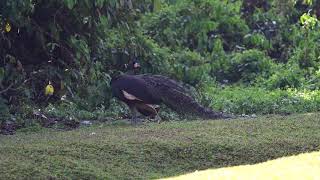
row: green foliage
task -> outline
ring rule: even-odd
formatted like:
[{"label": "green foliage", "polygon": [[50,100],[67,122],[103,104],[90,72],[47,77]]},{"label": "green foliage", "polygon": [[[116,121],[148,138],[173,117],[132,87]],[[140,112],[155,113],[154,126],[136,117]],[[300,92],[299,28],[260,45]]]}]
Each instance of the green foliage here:
[{"label": "green foliage", "polygon": [[249,29],[245,23],[240,17],[240,3],[229,3],[226,1],[216,1],[202,0],[200,1],[182,1],[174,5],[164,8],[158,13],[151,14],[145,17],[143,21],[144,28],[145,33],[150,36],[163,46],[168,46],[175,49],[179,46],[183,46],[192,50],[196,50],[200,52],[211,51],[212,49],[212,44],[216,37],[222,37],[226,49],[232,49],[236,45],[242,41],[242,37],[247,33]]},{"label": "green foliage", "polygon": [[301,88],[305,83],[304,71],[299,68],[298,65],[290,65],[292,66],[286,65],[280,65],[276,66],[273,66],[272,73],[272,75],[266,79],[259,79],[260,82],[262,86],[272,90],[272,89],[276,89]]},{"label": "green foliage", "polygon": [[83,120],[104,120],[104,116],[108,116],[110,114],[105,113],[105,107],[97,107],[94,111],[90,112],[83,109],[76,104],[72,102],[64,102],[58,105],[59,106],[50,104],[44,109],[44,112],[47,116],[57,118],[61,118],[65,120],[78,120],[76,121]]},{"label": "green foliage", "polygon": [[300,90],[292,89],[282,90],[278,89],[272,90],[267,90],[262,88],[256,87],[229,87],[223,88],[208,86],[202,91],[206,92],[204,94],[212,99],[211,107],[221,110],[238,114],[266,114],[275,113],[284,114],[309,112],[318,111],[320,107],[320,91]]},{"label": "green foliage", "polygon": [[300,17],[300,21],[302,25],[303,23],[303,27],[307,29],[313,29],[316,25],[318,21],[316,17],[310,16],[310,14],[305,13]]},{"label": "green foliage", "polygon": [[[320,32],[316,29],[306,29],[304,26],[300,31],[301,33],[296,36],[293,41],[295,45],[295,46],[292,51],[293,52],[291,57],[288,61],[298,64],[302,68],[314,67],[314,68],[318,69],[319,64],[320,60],[320,54],[318,50],[320,47],[319,40],[320,36]],[[319,26],[316,27],[319,28]]]},{"label": "green foliage", "polygon": [[319,90],[320,88],[320,69],[319,69],[315,71],[313,70],[312,69],[312,73],[309,74],[311,74],[308,81],[310,81],[306,83],[306,87],[309,89],[314,90]]},{"label": "green foliage", "polygon": [[10,116],[8,107],[5,101],[6,100],[0,97],[0,124],[2,120],[7,120]]},{"label": "green foliage", "polygon": [[[0,2],[0,34],[0,42],[1,46],[0,51],[1,66],[0,71],[0,85],[1,95],[5,98],[11,109],[28,99],[32,99],[37,105],[45,106],[50,102],[59,102],[63,96],[73,100],[81,107],[87,110],[92,110],[101,105],[109,106],[111,95],[109,84],[111,72],[129,61],[120,62],[121,55],[130,49],[130,54],[138,55],[142,53],[141,43],[138,43],[136,37],[140,35],[134,31],[135,20],[138,16],[145,4],[150,3],[149,1],[110,1],[106,0],[88,1],[69,0],[59,1],[9,1],[5,0]],[[54,95],[49,99],[43,95],[43,90],[50,80],[55,90]],[[9,32],[4,28],[4,24],[10,24],[11,28]]]},{"label": "green foliage", "polygon": [[209,73],[211,68],[209,62],[200,55],[199,53],[193,52],[187,50],[183,51],[184,50],[180,51],[179,51],[172,54],[172,58],[175,60],[172,63],[174,71],[174,76],[178,79],[182,80],[187,83],[194,85],[198,84],[200,82],[205,80],[209,78],[207,74]]},{"label": "green foliage", "polygon": [[259,33],[255,33],[251,34],[248,34],[244,36],[244,43],[246,46],[247,47],[251,49],[252,48],[260,49],[263,50],[267,50],[271,48],[270,42],[267,40],[265,36]]},{"label": "green foliage", "polygon": [[172,58],[171,54],[172,52],[169,48],[165,47],[160,47],[158,43],[157,43],[153,40],[149,38],[140,38],[143,50],[150,53],[145,53],[144,56],[145,56],[142,62],[141,63],[144,68],[143,67],[142,73],[146,73],[147,72],[157,74],[173,75],[173,69],[170,62],[172,62]]},{"label": "green foliage", "polygon": [[222,59],[220,62],[214,63],[213,70],[216,74],[217,77],[221,80],[231,82],[236,82],[240,81],[246,84],[253,84],[258,76],[267,77],[270,75],[271,68],[273,64],[271,60],[267,58],[263,52],[258,50],[253,49],[238,53],[234,53],[233,55],[227,57],[227,59]]}]

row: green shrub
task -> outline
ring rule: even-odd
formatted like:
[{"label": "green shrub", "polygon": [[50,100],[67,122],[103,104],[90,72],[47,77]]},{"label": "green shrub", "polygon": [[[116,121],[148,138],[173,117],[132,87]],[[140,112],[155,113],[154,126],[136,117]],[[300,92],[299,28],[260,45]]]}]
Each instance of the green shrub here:
[{"label": "green shrub", "polygon": [[240,17],[240,2],[229,3],[224,1],[211,0],[187,1],[182,1],[176,4],[164,8],[159,12],[150,14],[143,19],[143,27],[146,34],[151,37],[162,46],[172,47],[174,49],[180,46],[201,52],[211,51],[212,49],[211,45],[216,37],[222,37],[224,47],[229,50],[235,47],[237,44],[242,42],[242,38],[249,30],[245,22]]},{"label": "green shrub", "polygon": [[283,90],[278,89],[270,91],[262,88],[254,87],[236,87],[230,86],[223,88],[218,87],[214,86],[207,86],[204,90],[204,96],[211,98],[211,107],[217,110],[221,110],[238,114],[262,114],[277,113],[281,114],[294,113],[311,112],[320,110],[320,91],[300,90],[291,89]]},{"label": "green shrub", "polygon": [[87,110],[75,103],[70,101],[64,101],[59,104],[50,104],[45,108],[42,111],[45,115],[49,117],[60,118],[64,120],[74,120],[78,121],[87,120],[92,120],[103,121],[110,120],[113,118],[118,118],[126,114],[125,107],[117,102],[113,101],[110,102],[112,106],[112,107],[108,109],[104,106],[103,105],[95,107],[95,109],[89,111]]},{"label": "green shrub", "polygon": [[320,69],[316,70],[316,71],[312,69],[311,73],[309,74],[311,74],[308,80],[308,81],[305,86],[307,86],[305,87],[311,90],[319,90],[320,88]]},{"label": "green shrub", "polygon": [[[101,0],[93,1],[81,1],[75,0],[53,1],[13,1],[5,0],[0,2],[0,91],[4,90],[1,94],[7,102],[10,113],[20,114],[14,110],[26,103],[30,103],[36,108],[42,108],[51,103],[59,103],[61,97],[67,96],[81,107],[89,111],[102,105],[109,106],[111,94],[109,85],[110,75],[113,71],[120,70],[130,59],[123,58],[127,52],[131,55],[144,54],[136,37],[141,37],[141,31],[135,31],[136,21],[145,6],[150,5],[151,1],[131,1],[125,2]],[[45,97],[43,91],[50,80],[55,91],[52,97]],[[8,23],[12,29],[5,29]]]},{"label": "green shrub", "polygon": [[233,82],[232,83],[241,81],[242,83],[249,84],[253,84],[258,76],[269,76],[271,71],[272,62],[263,52],[258,50],[253,49],[251,50],[247,50],[239,53],[235,53],[226,59],[222,59],[222,61],[214,63],[213,67],[213,71],[215,71],[217,76],[219,81],[223,78],[229,82]]},{"label": "green shrub", "polygon": [[211,69],[209,62],[203,57],[200,54],[186,50],[182,50],[172,54],[172,60],[173,60],[172,64],[174,71],[174,75],[176,78],[192,85],[195,85],[202,81],[203,81],[207,78],[209,78],[208,75]]},{"label": "green shrub", "polygon": [[278,65],[276,66],[272,66],[275,68],[271,71],[273,72],[271,76],[266,79],[263,79],[261,85],[270,89],[276,89],[281,88],[279,89],[298,88],[302,88],[305,83],[304,71],[299,68],[298,65]]},{"label": "green shrub", "polygon": [[143,48],[146,53],[144,53],[144,56],[140,59],[143,68],[141,73],[145,73],[162,74],[170,76],[174,76],[174,71],[172,65],[173,62],[172,57],[172,51],[170,48],[164,47],[160,47],[159,44],[150,38],[145,37],[141,37],[140,39],[142,48]]},{"label": "green shrub", "polygon": [[294,40],[294,46],[292,55],[289,59],[290,63],[297,63],[302,68],[314,67],[319,68],[320,60],[320,54],[319,50],[320,46],[319,41],[320,36],[320,32],[317,30],[307,30],[301,29],[301,34],[298,35],[300,36],[296,36]]},{"label": "green shrub", "polygon": [[266,39],[264,35],[258,33],[254,33],[252,34],[248,34],[244,36],[244,43],[246,46],[247,47],[251,49],[254,48],[256,49],[267,50],[271,48],[270,42]]},{"label": "green shrub", "polygon": [[5,99],[3,99],[0,95],[0,124],[2,120],[6,120],[10,117],[9,110],[9,109],[6,103]]}]

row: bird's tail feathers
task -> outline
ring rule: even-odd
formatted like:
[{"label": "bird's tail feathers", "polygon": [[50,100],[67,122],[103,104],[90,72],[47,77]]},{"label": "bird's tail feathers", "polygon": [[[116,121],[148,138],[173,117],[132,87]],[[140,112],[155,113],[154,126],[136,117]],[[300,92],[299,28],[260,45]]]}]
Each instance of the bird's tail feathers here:
[{"label": "bird's tail feathers", "polygon": [[230,118],[232,117],[223,113],[217,112],[216,112],[208,108],[204,107],[201,105],[190,96],[174,89],[169,89],[162,94],[161,93],[163,103],[165,104],[177,112],[181,114],[183,114],[195,116],[200,117],[206,119],[215,119],[226,118]]},{"label": "bird's tail feathers", "polygon": [[214,111],[199,104],[194,98],[189,95],[191,93],[187,89],[180,84],[175,81],[164,76],[158,75],[152,76],[141,76],[147,83],[156,97],[160,97],[163,103],[170,107],[172,109],[181,114],[192,115],[207,119],[232,118],[231,116],[226,114]]}]

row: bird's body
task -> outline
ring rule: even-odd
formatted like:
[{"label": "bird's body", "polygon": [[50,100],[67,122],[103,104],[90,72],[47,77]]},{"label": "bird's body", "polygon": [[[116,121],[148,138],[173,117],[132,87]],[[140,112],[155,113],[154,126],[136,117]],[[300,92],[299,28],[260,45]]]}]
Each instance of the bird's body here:
[{"label": "bird's body", "polygon": [[[122,75],[112,80],[111,83],[112,91],[114,95],[115,96],[127,104],[129,104],[143,101],[144,103],[149,104],[158,104],[161,102],[161,98],[157,97],[155,97],[148,87],[145,81],[137,75]],[[126,92],[138,98],[138,99],[133,100],[135,99],[126,98],[124,93],[122,92]]]},{"label": "bird's body", "polygon": [[141,74],[143,75],[121,75],[116,78],[112,79],[111,84],[113,95],[119,99],[127,104],[131,110],[133,114],[133,122],[136,122],[136,117],[137,111],[144,115],[153,117],[157,117],[158,109],[155,105],[158,105],[162,103],[165,104],[172,109],[181,114],[185,114],[194,115],[202,118],[209,119],[225,118],[229,118],[229,116],[211,110],[202,106],[198,103],[191,97],[186,89],[182,85],[175,81],[165,76],[159,75]]}]

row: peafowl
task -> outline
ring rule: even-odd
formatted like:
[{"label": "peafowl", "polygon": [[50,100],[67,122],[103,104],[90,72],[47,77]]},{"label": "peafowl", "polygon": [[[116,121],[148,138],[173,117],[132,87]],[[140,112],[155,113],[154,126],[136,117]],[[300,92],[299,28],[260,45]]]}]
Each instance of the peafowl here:
[{"label": "peafowl", "polygon": [[[159,75],[153,75],[147,74],[135,75],[125,74],[112,78],[111,83],[112,92],[115,97],[127,104],[132,113],[132,117],[131,122],[134,124],[138,123],[138,114],[140,114],[154,118],[158,118],[160,121],[160,117],[158,116],[159,106],[162,103],[180,114],[197,116],[204,119],[210,119],[231,118],[231,116],[226,114],[214,111],[201,105],[193,98],[189,94],[185,87],[179,83],[165,76]],[[133,69],[140,68],[140,65],[134,61],[132,65]]]}]

